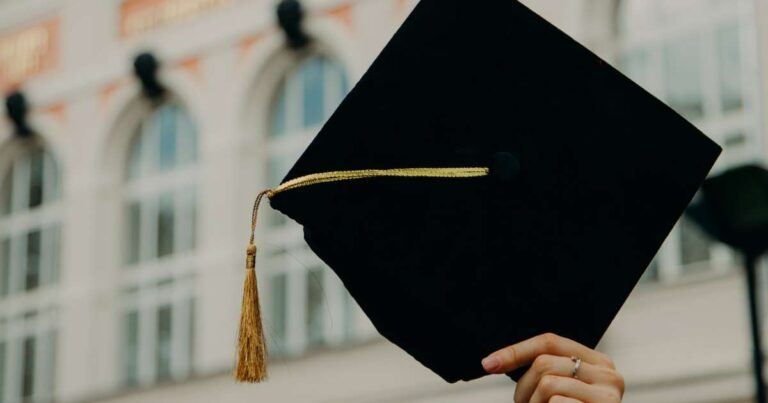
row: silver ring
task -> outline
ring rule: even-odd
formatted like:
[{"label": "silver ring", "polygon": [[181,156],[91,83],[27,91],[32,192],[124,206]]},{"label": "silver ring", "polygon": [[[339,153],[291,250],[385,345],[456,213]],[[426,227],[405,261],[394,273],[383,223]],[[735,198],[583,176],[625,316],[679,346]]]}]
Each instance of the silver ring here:
[{"label": "silver ring", "polygon": [[571,377],[575,379],[578,379],[578,372],[581,367],[582,361],[582,359],[578,357],[574,356],[570,358],[572,359],[571,360],[574,364],[574,366],[571,372]]}]

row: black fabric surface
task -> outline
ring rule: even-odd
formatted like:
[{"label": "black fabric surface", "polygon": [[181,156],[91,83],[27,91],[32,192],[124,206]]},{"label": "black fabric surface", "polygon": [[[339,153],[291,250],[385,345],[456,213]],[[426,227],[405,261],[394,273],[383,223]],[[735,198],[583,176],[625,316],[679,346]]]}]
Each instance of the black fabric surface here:
[{"label": "black fabric surface", "polygon": [[544,332],[553,332],[595,346],[717,158],[721,149],[686,121],[579,44],[514,0],[423,0],[338,109],[284,180],[325,171],[377,168],[493,166],[491,177],[460,179],[375,179],[318,185],[281,193],[270,204],[304,226],[307,243],[338,275],[381,333],[449,382],[483,376],[480,360],[492,351]]}]

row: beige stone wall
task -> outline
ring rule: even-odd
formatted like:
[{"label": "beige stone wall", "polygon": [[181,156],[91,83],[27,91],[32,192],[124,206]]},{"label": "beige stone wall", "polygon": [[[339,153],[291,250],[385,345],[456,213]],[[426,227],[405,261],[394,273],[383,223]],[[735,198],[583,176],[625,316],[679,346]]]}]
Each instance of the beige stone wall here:
[{"label": "beige stone wall", "polygon": [[[227,374],[232,362],[240,290],[242,250],[251,195],[263,185],[263,162],[257,158],[266,114],[264,104],[280,73],[270,65],[282,52],[282,39],[274,27],[272,1],[234,0],[220,6],[205,8],[197,17],[169,23],[146,33],[122,37],[118,25],[120,3],[116,0],[0,1],[0,33],[49,17],[60,18],[59,66],[23,84],[34,106],[32,120],[63,165],[65,199],[59,341],[56,372],[57,402],[208,402],[395,403],[510,402],[515,385],[506,378],[490,378],[469,384],[447,385],[396,348],[375,336],[370,326],[363,323],[361,333],[369,335],[361,345],[315,352],[305,357],[275,362],[271,382],[261,386],[235,385]],[[195,376],[188,380],[129,391],[119,389],[117,377],[116,271],[119,258],[119,164],[125,159],[127,130],[138,90],[130,71],[131,57],[141,49],[152,49],[164,60],[163,80],[186,104],[200,127],[201,179],[204,197],[200,206],[200,263],[202,267],[196,282],[199,309],[196,336]],[[626,304],[600,346],[613,356],[628,380],[627,402],[747,402],[750,392],[748,336],[742,278],[736,268],[726,268],[709,277],[639,287]],[[353,81],[360,77],[415,2],[408,0],[306,0],[310,13],[307,29],[343,63]],[[611,61],[616,55],[615,4],[612,0],[525,0],[529,6]],[[0,148],[10,139],[10,126],[0,119]],[[766,22],[768,11],[762,5],[756,18]],[[760,37],[767,44],[765,24],[760,25]],[[768,65],[768,51],[760,54],[763,66]]]}]

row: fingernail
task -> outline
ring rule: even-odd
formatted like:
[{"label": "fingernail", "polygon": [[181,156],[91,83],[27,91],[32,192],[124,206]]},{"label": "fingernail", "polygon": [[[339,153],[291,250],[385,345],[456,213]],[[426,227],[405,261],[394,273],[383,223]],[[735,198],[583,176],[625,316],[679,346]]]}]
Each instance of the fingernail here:
[{"label": "fingernail", "polygon": [[500,367],[501,364],[499,359],[493,356],[489,356],[482,360],[482,365],[484,369],[488,372],[492,372],[496,370]]}]

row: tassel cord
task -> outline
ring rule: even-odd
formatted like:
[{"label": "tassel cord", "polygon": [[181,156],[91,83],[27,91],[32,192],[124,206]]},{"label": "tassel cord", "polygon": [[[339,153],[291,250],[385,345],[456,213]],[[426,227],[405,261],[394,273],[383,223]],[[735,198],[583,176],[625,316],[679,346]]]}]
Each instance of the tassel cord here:
[{"label": "tassel cord", "polygon": [[255,234],[257,222],[259,208],[264,197],[269,197],[273,194],[273,190],[269,189],[260,192],[257,196],[255,200],[252,208],[251,225],[250,234],[249,245],[255,245]]}]

